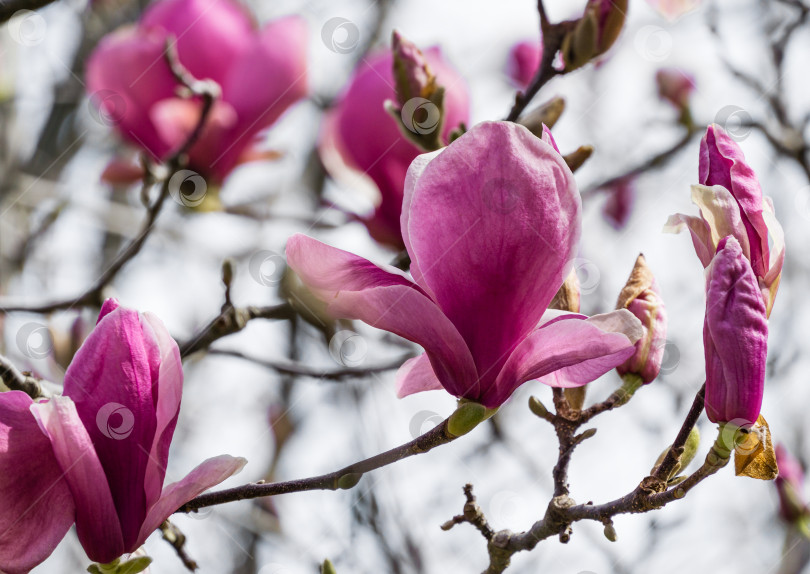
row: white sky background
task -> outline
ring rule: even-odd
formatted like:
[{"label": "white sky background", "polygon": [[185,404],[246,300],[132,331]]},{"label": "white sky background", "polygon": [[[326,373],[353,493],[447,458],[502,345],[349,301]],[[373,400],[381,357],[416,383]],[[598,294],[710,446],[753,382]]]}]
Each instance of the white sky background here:
[{"label": "white sky background", "polygon": [[[551,473],[558,447],[551,426],[531,415],[525,405],[531,391],[551,404],[549,388],[527,383],[502,410],[501,423],[509,441],[493,444],[486,425],[458,442],[367,475],[354,491],[299,493],[275,498],[283,534],[265,533],[256,548],[245,548],[245,528],[254,528],[248,501],[217,508],[200,519],[177,517],[176,522],[188,537],[188,549],[205,573],[229,572],[250,553],[260,574],[312,573],[325,556],[334,560],[338,573],[389,572],[375,537],[352,523],[352,508],[372,485],[389,544],[404,553],[401,531],[407,531],[421,551],[424,572],[480,572],[486,565],[485,540],[468,524],[443,533],[438,526],[463,509],[462,485],[471,481],[492,527],[524,530],[542,515],[552,492]],[[688,237],[665,235],[660,231],[669,213],[696,213],[689,199],[689,184],[697,183],[698,141],[697,137],[667,168],[641,177],[637,204],[628,227],[617,233],[601,218],[602,196],[586,202],[581,251],[589,292],[582,294],[585,312],[609,311],[640,250],[655,273],[670,314],[669,338],[680,356],[672,371],[639,392],[628,406],[595,419],[598,435],[577,448],[570,470],[571,496],[579,502],[605,502],[632,490],[673,437],[702,379],[703,274]],[[753,0],[716,1],[723,41],[719,47],[706,28],[707,5],[671,24],[641,0],[631,0],[629,24],[604,65],[552,80],[536,101],[563,94],[569,107],[553,132],[562,152],[593,143],[597,153],[576,175],[580,186],[617,175],[677,141],[676,112],[655,96],[654,73],[659,66],[680,66],[698,78],[692,106],[697,124],[710,123],[724,106],[735,105],[762,119],[765,104],[725,72],[719,52],[772,86],[764,50],[762,4]],[[598,523],[577,522],[569,545],[549,538],[533,552],[515,555],[510,573],[547,572],[557,574],[668,572],[776,572],[785,532],[775,518],[776,494],[772,484],[737,477],[728,467],[661,512],[615,519],[619,542],[608,543]],[[142,254],[121,273],[111,290],[125,305],[157,313],[178,339],[186,339],[217,313],[222,302],[218,263],[229,255],[240,262],[232,294],[237,305],[277,303],[275,290],[254,282],[246,266],[251,254],[263,248],[282,252],[286,238],[308,226],[278,217],[260,223],[223,214],[193,214],[170,201]],[[806,287],[810,264],[810,186],[793,163],[778,158],[760,135],[754,131],[740,143],[774,203],[786,235],[788,253],[780,292],[771,318],[770,371],[763,410],[776,439],[808,459],[806,404],[810,404]],[[288,479],[324,473],[409,440],[412,421],[451,413],[454,400],[440,391],[396,400],[392,372],[346,384],[298,379],[291,408],[300,428],[285,450],[277,478]],[[88,133],[83,147],[55,185],[37,183],[27,196],[33,204],[69,198],[71,206],[35,252],[21,276],[2,278],[5,292],[32,302],[73,295],[90,283],[104,226],[113,225],[134,235],[143,217],[135,189],[111,212],[104,187],[97,182],[114,140],[80,107]],[[172,451],[168,481],[180,477],[206,457],[224,453],[247,457],[249,465],[223,487],[262,478],[274,447],[266,412],[279,395],[279,375],[235,359],[212,357],[187,361],[184,403]],[[538,21],[533,0],[492,2],[413,0],[396,4],[386,21],[384,39],[394,26],[422,47],[437,43],[470,84],[473,122],[505,117],[515,95],[502,70],[511,44],[537,35]],[[21,155],[29,152],[49,106],[49,84],[62,75],[75,39],[76,3],[43,9],[48,35],[38,44],[20,48],[3,28],[1,83],[16,90],[15,146]],[[226,205],[255,200],[274,213],[306,215],[312,206],[300,183],[302,165],[318,131],[316,106],[302,101],[268,133],[269,146],[286,154],[279,163],[245,168],[226,183],[221,196]],[[330,17],[345,17],[365,31],[375,12],[366,2],[321,2],[267,2],[255,7],[261,22],[289,13],[300,12],[310,24],[310,83],[315,94],[335,94],[349,73],[353,55],[331,53],[320,39],[321,28]],[[287,345],[287,324],[254,321],[245,331],[215,344],[266,358],[284,359]],[[792,118],[806,114],[808,33],[798,32],[787,53],[785,85]],[[362,226],[353,224],[315,236],[377,261],[387,262],[393,254],[373,244]],[[71,536],[36,572],[55,574],[82,571],[88,561]],[[364,365],[377,365],[403,352],[371,327],[355,326],[369,345]],[[168,544],[153,536],[147,543],[155,574],[185,572]],[[302,359],[309,366],[337,367],[316,333],[309,328]],[[547,0],[552,19],[568,18],[581,11],[584,1]],[[39,316],[9,317],[4,351],[15,357],[14,332]],[[619,381],[613,372],[591,385],[590,399],[603,399]],[[698,462],[716,433],[704,416],[699,424],[706,440]],[[329,184],[329,198],[340,198],[351,191]],[[55,317],[55,328],[65,328],[75,315]],[[416,572],[412,564],[402,562],[402,573]]]}]

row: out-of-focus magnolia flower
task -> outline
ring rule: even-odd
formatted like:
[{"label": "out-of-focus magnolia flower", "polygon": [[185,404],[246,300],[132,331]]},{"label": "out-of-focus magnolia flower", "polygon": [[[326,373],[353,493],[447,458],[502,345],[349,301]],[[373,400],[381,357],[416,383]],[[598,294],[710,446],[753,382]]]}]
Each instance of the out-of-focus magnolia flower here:
[{"label": "out-of-focus magnolia flower", "polygon": [[173,76],[165,56],[166,41],[175,41],[179,61],[196,79],[213,79],[221,88],[221,97],[216,101],[200,138],[190,151],[190,168],[219,183],[242,159],[251,157],[258,134],[273,123],[294,103],[307,93],[306,69],[307,38],[305,22],[299,17],[286,17],[270,22],[259,30],[243,5],[231,0],[159,0],[148,7],[137,26],[125,27],[105,37],[88,59],[86,79],[91,99],[124,138],[143,148],[156,158],[164,159],[185,142],[198,122],[202,101],[177,97],[178,83]]},{"label": "out-of-focus magnolia flower", "polygon": [[626,308],[642,322],[643,336],[636,342],[634,355],[616,369],[620,375],[633,374],[638,375],[644,384],[650,383],[659,375],[665,348],[667,324],[667,316],[665,306],[660,294],[657,283],[643,256],[639,254],[630,276],[618,299],[617,308]]},{"label": "out-of-focus magnolia flower", "polygon": [[696,8],[700,5],[702,0],[646,0],[650,5],[669,20],[673,21]]},{"label": "out-of-focus magnolia flower", "polygon": [[444,388],[453,395],[493,408],[501,405],[521,383],[535,378],[553,387],[585,385],[630,357],[642,330],[639,321],[626,309],[589,318],[582,315],[546,310],[568,274],[580,234],[581,202],[572,174],[554,147],[549,131],[541,140],[522,126],[509,122],[487,122],[476,126],[444,149],[417,157],[407,173],[402,219],[403,238],[410,258],[412,279],[393,267],[381,266],[299,234],[292,237],[287,244],[287,261],[334,315],[361,320],[422,345],[426,353],[403,364],[397,376],[398,396]]},{"label": "out-of-focus magnolia flower", "polygon": [[615,42],[623,28],[628,7],[628,0],[588,0],[583,15],[576,23],[571,31],[565,36],[561,48],[565,71],[570,72],[586,64],[593,59],[603,55]]},{"label": "out-of-focus magnolia flower", "polygon": [[537,73],[541,63],[543,51],[543,47],[542,43],[536,40],[526,40],[515,44],[510,50],[507,63],[507,74],[517,87],[521,89],[526,89],[529,85]]},{"label": "out-of-focus magnolia flower", "polygon": [[731,422],[738,427],[748,427],[757,421],[762,403],[766,365],[768,328],[765,303],[750,264],[736,238],[728,235],[719,242],[718,249],[707,270],[707,300],[703,335],[706,370],[705,408],[709,419],[717,424]]},{"label": "out-of-focus magnolia flower", "polygon": [[804,472],[799,461],[781,444],[777,444],[775,451],[779,472],[775,481],[780,503],[780,517],[786,522],[791,524],[802,518],[806,518],[810,512],[804,498]]},{"label": "out-of-focus magnolia flower", "polygon": [[107,564],[121,555],[135,551],[158,526],[181,505],[240,470],[246,461],[224,455],[206,460],[183,479],[164,487],[169,449],[179,413],[183,377],[178,347],[158,318],[119,307],[116,300],[107,300],[102,308],[97,325],[78,352],[65,375],[64,394],[37,404],[19,390],[0,393],[0,542],[0,571],[10,574],[25,573],[49,555],[75,521],[80,542],[92,560]]},{"label": "out-of-focus magnolia flower", "polygon": [[677,109],[681,111],[689,107],[689,98],[694,91],[696,86],[694,77],[690,74],[682,70],[674,68],[661,68],[656,73],[656,82],[658,90],[658,94],[660,98],[669,102]]},{"label": "out-of-focus magnolia flower", "polygon": [[770,315],[778,287],[785,255],[785,246],[783,230],[775,217],[772,200],[764,195],[754,172],[746,162],[743,154],[737,143],[719,126],[710,125],[701,143],[700,152],[699,175],[701,185],[692,186],[692,200],[700,209],[701,217],[677,214],[670,217],[664,231],[678,232],[685,228],[689,229],[696,252],[704,267],[709,267],[721,239],[728,235],[734,236],[753,269]]},{"label": "out-of-focus magnolia flower", "polygon": [[623,229],[627,224],[632,214],[633,208],[635,204],[636,194],[635,180],[632,178],[622,178],[606,190],[607,198],[603,205],[602,212],[605,219],[614,229],[619,230]]},{"label": "out-of-focus magnolia flower", "polygon": [[[386,51],[367,58],[358,67],[337,104],[324,119],[319,147],[321,159],[332,177],[356,187],[362,181],[375,197],[375,212],[361,219],[374,239],[397,249],[404,248],[400,227],[405,177],[409,165],[422,151],[403,134],[398,123],[385,109],[384,102],[396,100],[392,52]],[[412,130],[429,132],[440,124],[442,137],[446,142],[452,130],[469,120],[469,100],[466,85],[458,73],[449,66],[438,48],[434,47],[424,51],[423,55],[438,84],[444,87],[443,108],[444,118],[435,125],[426,121],[437,121],[433,117],[438,110],[427,98],[411,100],[412,114],[404,119],[413,121]],[[426,114],[421,120],[419,114]]]}]

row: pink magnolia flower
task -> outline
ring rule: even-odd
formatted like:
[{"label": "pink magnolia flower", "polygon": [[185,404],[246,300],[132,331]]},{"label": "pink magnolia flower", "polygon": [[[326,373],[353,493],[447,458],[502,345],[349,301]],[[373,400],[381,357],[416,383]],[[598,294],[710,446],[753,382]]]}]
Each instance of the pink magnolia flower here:
[{"label": "pink magnolia flower", "polygon": [[535,40],[526,40],[518,43],[513,46],[510,51],[507,64],[507,74],[517,87],[524,89],[528,87],[539,69],[541,63],[543,51],[543,47],[542,43]]},{"label": "pink magnolia flower", "polygon": [[[384,51],[364,60],[355,72],[335,107],[324,120],[319,149],[322,160],[330,174],[338,180],[356,180],[361,176],[372,183],[371,187],[378,196],[375,211],[370,217],[361,219],[374,239],[400,250],[404,246],[400,229],[400,220],[403,198],[403,187],[408,166],[422,151],[401,133],[396,121],[383,107],[386,100],[396,101],[392,52]],[[443,134],[444,141],[459,124],[469,120],[469,99],[465,82],[446,61],[437,47],[424,50],[424,56],[436,78],[437,83],[445,88]]]},{"label": "pink magnolia flower", "polygon": [[240,4],[231,0],[159,0],[148,7],[137,26],[123,28],[105,37],[88,59],[86,79],[91,98],[123,137],[146,150],[157,159],[164,159],[184,142],[199,120],[201,104],[199,100],[178,98],[176,91],[179,85],[172,75],[164,54],[167,39],[175,39],[180,63],[197,79],[212,79],[220,85],[222,92],[209,117],[202,136],[190,151],[190,167],[219,183],[245,157],[250,156],[257,134],[275,122],[285,110],[306,94],[306,30],[304,21],[298,17],[280,18],[258,30],[252,18]]},{"label": "pink magnolia flower", "polygon": [[768,328],[765,303],[760,292],[754,272],[736,237],[728,236],[720,241],[717,252],[707,270],[707,301],[703,335],[706,366],[705,408],[709,419],[716,423],[734,422],[735,426],[751,426],[759,416],[763,396],[766,365]]},{"label": "pink magnolia flower", "polygon": [[654,380],[659,375],[665,349],[667,322],[666,309],[656,281],[643,256],[639,255],[630,278],[620,295],[617,307],[627,309],[641,321],[643,336],[636,342],[634,355],[616,369],[620,375],[632,373],[641,377],[642,383],[647,384]]},{"label": "pink magnolia flower", "polygon": [[646,0],[649,4],[668,19],[672,22],[681,16],[697,8],[700,4],[702,0]]},{"label": "pink magnolia flower", "polygon": [[602,213],[609,224],[617,231],[622,230],[627,224],[632,214],[636,199],[636,187],[634,178],[623,178],[607,189],[607,198],[603,206]]},{"label": "pink magnolia flower", "polygon": [[240,470],[246,461],[224,455],[206,460],[183,479],[163,487],[170,446],[179,411],[183,378],[178,347],[157,317],[119,307],[116,300],[106,300],[97,325],[78,352],[65,375],[64,394],[37,404],[21,391],[0,392],[0,522],[0,571],[10,574],[24,573],[48,557],[74,521],[80,542],[91,559],[104,564],[139,548],[150,534],[181,505]]},{"label": "pink magnolia flower", "polygon": [[575,313],[545,312],[570,270],[570,261],[575,257],[580,233],[581,201],[572,173],[553,146],[549,131],[541,141],[524,127],[510,122],[487,122],[478,125],[444,149],[417,157],[407,173],[401,223],[405,245],[411,260],[412,279],[393,267],[381,266],[298,233],[287,244],[288,263],[335,316],[358,319],[422,345],[426,353],[403,364],[397,376],[398,396],[444,387],[451,394],[494,408],[503,403],[519,385],[533,378],[557,387],[576,387],[591,381],[629,358],[641,333],[639,321],[625,310],[590,318]]},{"label": "pink magnolia flower", "polygon": [[808,515],[808,507],[803,497],[804,485],[804,473],[800,463],[782,444],[776,444],[775,453],[779,473],[775,481],[780,503],[780,517],[788,523],[793,523],[803,516]]},{"label": "pink magnolia flower", "polygon": [[696,86],[694,77],[690,74],[682,70],[674,68],[661,68],[656,73],[656,81],[658,90],[658,94],[660,98],[669,102],[678,110],[683,110],[689,106],[689,98],[694,91]]},{"label": "pink magnolia flower", "polygon": [[701,143],[699,171],[700,185],[692,186],[692,201],[701,209],[700,217],[677,214],[670,217],[665,227],[666,231],[679,232],[685,227],[689,229],[696,252],[704,267],[708,267],[722,238],[728,235],[734,236],[752,267],[765,300],[769,316],[772,309],[778,287],[785,254],[784,233],[774,214],[773,204],[770,198],[764,196],[754,172],[746,162],[743,154],[737,143],[719,126],[710,125]]}]

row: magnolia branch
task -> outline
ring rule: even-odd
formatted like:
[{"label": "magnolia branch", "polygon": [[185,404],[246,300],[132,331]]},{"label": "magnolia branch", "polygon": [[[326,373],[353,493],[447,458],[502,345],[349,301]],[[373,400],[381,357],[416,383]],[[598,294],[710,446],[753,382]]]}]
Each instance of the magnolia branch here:
[{"label": "magnolia branch", "polygon": [[535,522],[528,531],[517,533],[506,530],[496,531],[490,526],[472,493],[472,485],[465,485],[464,492],[467,500],[463,514],[455,517],[442,526],[445,531],[462,522],[468,522],[481,532],[487,542],[490,564],[483,574],[499,574],[505,571],[516,552],[533,550],[539,542],[557,534],[563,543],[569,542],[572,523],[582,520],[592,520],[604,523],[606,537],[615,541],[616,535],[611,519],[619,514],[648,512],[685,497],[688,491],[727,464],[728,457],[718,456],[718,452],[713,448],[700,468],[679,484],[668,488],[668,478],[678,463],[689,435],[704,409],[705,383],[697,394],[675,440],[661,463],[629,494],[601,505],[577,504],[569,497],[566,483],[568,461],[574,448],[594,433],[587,431],[575,436],[578,426],[595,415],[627,401],[621,394],[614,393],[609,399],[585,411],[573,411],[561,390],[555,388],[554,399],[558,414],[552,414],[539,408],[535,399],[531,410],[553,424],[560,440],[560,453],[554,471],[555,492],[542,519]]},{"label": "magnolia branch", "polygon": [[307,377],[330,381],[339,381],[349,378],[367,377],[382,372],[398,369],[405,361],[414,356],[413,354],[408,354],[381,365],[358,368],[354,367],[346,367],[341,369],[327,370],[321,370],[307,367],[299,363],[291,361],[271,361],[248,356],[238,351],[216,349],[212,349],[207,353],[214,355],[227,356],[249,361],[283,375]]},{"label": "magnolia branch", "polygon": [[555,56],[560,49],[564,38],[570,27],[570,22],[563,22],[556,24],[550,23],[546,14],[543,0],[538,0],[538,12],[540,17],[541,33],[543,45],[543,54],[540,66],[535,77],[525,92],[517,92],[515,102],[505,120],[515,122],[528,105],[546,83],[560,73],[553,66]]},{"label": "magnolia branch", "polygon": [[[147,207],[147,215],[139,233],[121,252],[90,288],[77,297],[34,306],[16,305],[9,305],[0,301],[0,312],[28,312],[45,314],[78,306],[100,306],[103,301],[103,290],[111,283],[126,264],[137,256],[154,228],[154,224],[170,194],[171,175],[188,163],[188,152],[201,135],[218,93],[218,87],[212,82],[195,80],[179,63],[173,43],[168,42],[165,54],[173,74],[183,88],[189,91],[191,96],[201,97],[202,103],[200,116],[194,128],[184,142],[169,158],[165,163],[167,173],[163,180],[157,197],[151,205]],[[146,169],[143,182],[142,197],[148,198],[148,192],[155,182],[155,177],[152,169]]]},{"label": "magnolia branch", "polygon": [[414,455],[426,453],[437,447],[451,442],[458,437],[449,432],[449,418],[442,423],[411,441],[385,452],[345,467],[335,472],[309,478],[273,483],[252,483],[226,490],[204,494],[193,499],[178,509],[177,512],[194,512],[201,508],[243,500],[289,493],[317,490],[333,490],[354,488],[365,473],[378,469]]},{"label": "magnolia branch", "polygon": [[38,380],[32,376],[21,372],[5,357],[0,354],[0,381],[11,390],[21,391],[25,393],[35,400],[46,396]]}]

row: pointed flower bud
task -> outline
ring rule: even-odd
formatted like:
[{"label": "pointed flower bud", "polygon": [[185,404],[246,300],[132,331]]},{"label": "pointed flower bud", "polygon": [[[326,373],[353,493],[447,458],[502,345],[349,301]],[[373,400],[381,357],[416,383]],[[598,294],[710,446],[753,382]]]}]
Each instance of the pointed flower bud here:
[{"label": "pointed flower bud", "polygon": [[753,271],[738,241],[731,235],[720,241],[717,252],[708,269],[707,286],[707,303],[704,327],[704,348],[706,364],[706,384],[705,403],[707,415],[712,422],[719,423],[733,422],[737,427],[750,427],[759,416],[763,394],[766,362],[768,329],[765,305]]},{"label": "pointed flower bud", "polygon": [[804,473],[800,463],[782,444],[778,444],[775,450],[779,473],[775,481],[780,504],[779,516],[787,523],[793,523],[810,513],[803,496]]},{"label": "pointed flower bud", "polygon": [[572,269],[551,302],[548,308],[579,313],[580,309],[580,283],[575,269]]},{"label": "pointed flower bud", "polygon": [[574,24],[573,28],[564,38],[561,49],[566,72],[572,71],[586,64],[591,60],[603,54],[611,47],[618,37],[623,27],[628,7],[628,0],[589,0],[582,17]]},{"label": "pointed flower bud", "polygon": [[775,217],[772,200],[763,194],[755,173],[745,161],[744,155],[736,142],[720,126],[710,125],[701,143],[699,171],[700,185],[692,187],[692,200],[700,209],[701,215],[697,217],[678,214],[671,216],[665,227],[665,231],[678,232],[685,228],[689,228],[696,252],[704,267],[708,267],[722,239],[729,235],[733,236],[741,248],[745,258],[749,260],[770,315],[780,279],[785,255],[784,232]]},{"label": "pointed flower bud", "polygon": [[565,100],[561,97],[555,97],[519,118],[518,123],[528,128],[534,134],[538,137],[542,137],[545,126],[552,129],[561,116],[565,109]]},{"label": "pointed flower bud", "polygon": [[689,99],[695,88],[695,80],[692,75],[679,69],[673,68],[661,68],[656,73],[656,82],[658,90],[658,94],[661,99],[667,101],[680,111],[689,106]]},{"label": "pointed flower bud", "polygon": [[616,309],[626,308],[641,321],[644,334],[635,344],[635,352],[633,356],[617,368],[620,375],[632,373],[641,377],[644,385],[652,381],[659,375],[665,346],[667,319],[666,310],[653,274],[647,265],[644,256],[640,254],[625,286],[620,293]]},{"label": "pointed flower bud", "polygon": [[396,87],[397,102],[403,107],[409,99],[416,97],[430,99],[434,94],[437,88],[436,77],[423,53],[416,45],[405,38],[396,29],[392,36],[393,71]]}]

